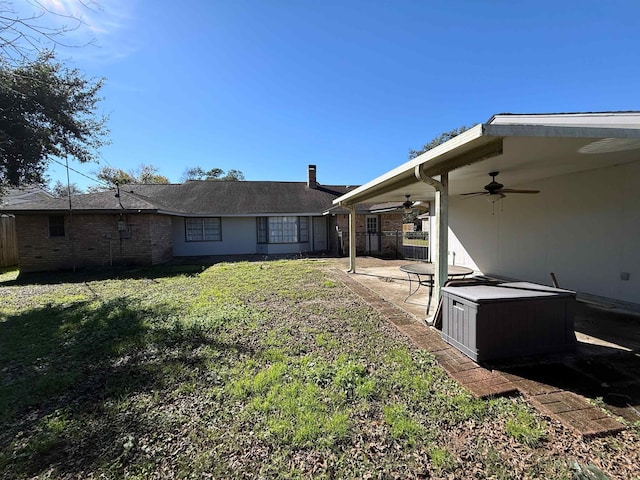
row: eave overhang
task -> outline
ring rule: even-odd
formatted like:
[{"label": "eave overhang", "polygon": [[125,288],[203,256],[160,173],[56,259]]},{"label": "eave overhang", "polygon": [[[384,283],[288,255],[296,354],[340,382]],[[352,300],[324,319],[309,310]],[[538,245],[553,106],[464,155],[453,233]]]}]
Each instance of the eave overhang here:
[{"label": "eave overhang", "polygon": [[375,200],[380,201],[384,195],[394,191],[401,195],[409,186],[419,184],[416,174],[416,168],[420,169],[425,176],[435,177],[490,158],[502,155],[506,139],[529,138],[592,139],[640,139],[640,128],[616,128],[597,126],[567,126],[511,124],[479,124],[448,141],[401,165],[352,191],[335,199],[332,204],[346,207],[359,203]]}]

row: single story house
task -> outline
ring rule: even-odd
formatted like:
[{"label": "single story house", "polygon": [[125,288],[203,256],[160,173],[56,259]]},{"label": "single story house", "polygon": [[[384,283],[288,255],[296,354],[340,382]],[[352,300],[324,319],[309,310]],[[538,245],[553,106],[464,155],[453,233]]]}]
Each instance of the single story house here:
[{"label": "single story house", "polygon": [[[4,211],[15,215],[18,244],[20,271],[25,272],[131,264],[155,264],[184,256],[250,254],[269,255],[327,252],[338,253],[337,216],[322,214],[332,207],[332,201],[356,187],[322,185],[316,181],[316,165],[309,165],[307,182],[233,181],[189,181],[182,184],[124,185],[115,190],[62,198],[50,198],[8,207]],[[395,219],[397,229],[401,229],[402,213],[387,214]],[[385,217],[386,225],[392,221]]]},{"label": "single story house", "polygon": [[[622,305],[631,309],[640,309],[640,130],[640,112],[601,112],[596,113],[524,114],[496,114],[488,120],[334,200],[334,204],[348,210],[362,203],[401,201],[407,195],[434,205],[431,226],[436,290],[447,280],[447,264],[467,266],[484,275],[551,285],[553,272],[560,287],[577,291],[580,296],[608,305]],[[356,269],[356,251],[350,251],[351,271]]]}]

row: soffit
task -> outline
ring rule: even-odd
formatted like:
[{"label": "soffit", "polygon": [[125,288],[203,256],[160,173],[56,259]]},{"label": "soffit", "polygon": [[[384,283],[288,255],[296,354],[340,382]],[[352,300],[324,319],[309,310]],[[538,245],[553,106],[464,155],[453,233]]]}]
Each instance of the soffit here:
[{"label": "soffit", "polygon": [[[412,201],[433,201],[435,194],[434,188],[416,180],[414,173],[415,166],[424,163],[424,172],[436,178],[445,171],[449,171],[449,197],[455,197],[467,192],[482,191],[484,186],[491,180],[487,173],[494,171],[500,172],[497,180],[508,188],[516,188],[522,185],[529,185],[539,180],[628,163],[640,160],[640,129],[601,128],[525,125],[480,125],[482,134],[468,137],[464,142],[430,158],[424,154],[351,192],[336,200],[376,202],[402,201],[409,194]],[[500,153],[491,156],[492,149]]]}]

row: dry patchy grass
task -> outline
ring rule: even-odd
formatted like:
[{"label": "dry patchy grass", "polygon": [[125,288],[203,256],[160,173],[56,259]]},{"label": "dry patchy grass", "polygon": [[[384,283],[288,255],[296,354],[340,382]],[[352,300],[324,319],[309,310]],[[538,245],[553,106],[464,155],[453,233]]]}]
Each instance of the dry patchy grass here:
[{"label": "dry patchy grass", "polygon": [[198,267],[159,267],[112,279],[68,276],[58,282],[16,283],[9,272],[0,281],[0,430],[0,471],[8,478],[573,478],[576,466],[594,465],[612,478],[638,478],[638,434],[633,429],[618,436],[581,441],[532,410],[522,399],[504,399],[476,400],[447,377],[431,356],[415,348],[381,317],[331,275],[329,261],[291,260],[272,262],[218,264],[203,271]]}]

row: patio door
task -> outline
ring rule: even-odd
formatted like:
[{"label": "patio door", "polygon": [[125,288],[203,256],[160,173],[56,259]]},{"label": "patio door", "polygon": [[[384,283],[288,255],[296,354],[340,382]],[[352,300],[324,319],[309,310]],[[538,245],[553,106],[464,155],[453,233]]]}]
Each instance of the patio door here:
[{"label": "patio door", "polygon": [[380,251],[380,242],[379,221],[379,217],[376,215],[367,215],[366,220],[365,245],[367,253],[376,253]]}]

